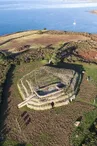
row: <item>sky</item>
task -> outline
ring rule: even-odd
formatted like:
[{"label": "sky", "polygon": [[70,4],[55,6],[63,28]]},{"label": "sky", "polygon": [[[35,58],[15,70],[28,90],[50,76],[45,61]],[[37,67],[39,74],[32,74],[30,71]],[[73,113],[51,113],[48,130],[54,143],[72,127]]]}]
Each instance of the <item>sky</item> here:
[{"label": "sky", "polygon": [[37,9],[52,8],[74,8],[89,7],[97,7],[97,0],[0,0],[0,10],[24,10]]}]

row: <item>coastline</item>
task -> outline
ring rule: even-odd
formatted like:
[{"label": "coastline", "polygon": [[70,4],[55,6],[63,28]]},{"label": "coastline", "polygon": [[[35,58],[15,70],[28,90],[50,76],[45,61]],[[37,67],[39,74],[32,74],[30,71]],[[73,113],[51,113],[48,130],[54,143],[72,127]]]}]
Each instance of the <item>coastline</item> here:
[{"label": "coastline", "polygon": [[90,13],[97,14],[97,10],[93,10],[89,12],[92,12]]},{"label": "coastline", "polygon": [[[0,38],[2,38],[2,37],[9,37],[9,36],[19,35],[19,34],[30,34],[30,33],[33,33],[35,32],[38,33],[39,31],[42,31],[44,33],[44,32],[51,32],[52,34],[68,34],[68,35],[77,34],[77,35],[84,35],[84,36],[89,36],[90,34],[94,34],[94,33],[85,32],[85,31],[81,32],[80,31],[66,31],[66,30],[44,30],[43,28],[42,30],[34,30],[34,29],[31,29],[31,30],[17,31],[12,33],[6,33],[6,34],[0,35]],[[97,34],[95,33],[95,34]]]}]

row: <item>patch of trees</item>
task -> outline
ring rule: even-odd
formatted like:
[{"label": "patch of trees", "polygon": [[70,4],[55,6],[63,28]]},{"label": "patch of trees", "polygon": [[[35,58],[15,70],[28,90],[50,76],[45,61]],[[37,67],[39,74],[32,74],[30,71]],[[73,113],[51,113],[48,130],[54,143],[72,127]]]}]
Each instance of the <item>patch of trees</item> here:
[{"label": "patch of trees", "polygon": [[32,146],[32,144],[28,144],[24,142],[20,143],[19,143],[15,141],[7,140],[3,142],[0,142],[0,146]]},{"label": "patch of trees", "polygon": [[84,141],[83,146],[97,146],[97,117],[96,119],[89,129],[89,132]]},{"label": "patch of trees", "polygon": [[85,114],[82,121],[81,120],[81,124],[76,128],[72,134],[71,141],[73,142],[71,142],[73,146],[97,146],[97,109],[95,109]]},{"label": "patch of trees", "polygon": [[52,56],[52,60],[53,64],[56,64],[60,62],[64,62],[64,59],[67,59],[68,61],[71,59],[68,60],[68,57],[72,56],[74,52],[76,49],[76,45],[72,42],[73,43],[67,42],[69,43],[62,44],[59,49],[58,49],[54,52]]},{"label": "patch of trees", "polygon": [[78,61],[82,62],[91,63],[97,64],[97,63],[96,59],[91,58],[89,59],[79,54],[79,51],[82,51],[87,50],[88,53],[88,49],[91,49],[96,47],[97,45],[95,46],[96,45],[92,42],[86,41],[79,41],[77,42],[69,42],[61,45],[59,49],[57,49],[57,51],[53,53],[52,57],[52,61],[55,65],[56,64],[59,62],[65,62],[63,61],[69,62],[73,62]]},{"label": "patch of trees", "polygon": [[31,49],[21,53],[15,54],[13,54],[9,56],[10,62],[12,62],[16,64],[20,65],[21,62],[28,63],[33,62],[31,61],[44,60],[50,61],[49,60],[51,57],[53,53],[53,47],[52,49],[50,48],[49,50],[49,47],[44,48],[40,47],[40,48]]},{"label": "patch of trees", "polygon": [[2,95],[4,83],[5,82],[7,73],[10,67],[10,65],[6,58],[5,53],[4,55],[1,51],[0,54],[0,104],[2,100]]}]

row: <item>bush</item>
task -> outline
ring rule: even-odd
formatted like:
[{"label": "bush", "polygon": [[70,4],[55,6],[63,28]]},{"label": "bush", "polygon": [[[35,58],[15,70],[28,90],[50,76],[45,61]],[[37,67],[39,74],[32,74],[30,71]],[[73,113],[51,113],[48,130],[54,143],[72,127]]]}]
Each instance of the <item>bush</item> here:
[{"label": "bush", "polygon": [[40,30],[39,29],[38,34],[43,34],[43,32],[44,31]]}]

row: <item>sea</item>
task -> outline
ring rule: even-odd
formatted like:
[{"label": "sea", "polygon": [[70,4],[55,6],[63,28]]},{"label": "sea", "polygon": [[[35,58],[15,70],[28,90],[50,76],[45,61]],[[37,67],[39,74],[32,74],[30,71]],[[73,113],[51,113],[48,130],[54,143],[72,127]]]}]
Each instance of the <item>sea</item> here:
[{"label": "sea", "polygon": [[[92,13],[90,13],[90,11],[95,10],[97,10],[97,6],[95,5],[84,6],[84,5],[81,7],[77,4],[66,3],[66,1],[64,5],[63,1],[57,2],[56,6],[54,1],[51,3],[44,0],[42,3],[38,0],[34,1],[29,1],[25,3],[23,3],[23,1],[20,2],[16,0],[17,1],[12,1],[2,0],[0,2],[0,35],[4,35],[22,31],[33,30],[41,30],[45,28],[48,30],[54,30],[71,31],[80,32],[97,33],[97,15]],[[5,3],[4,1],[5,1],[7,2]]]}]

